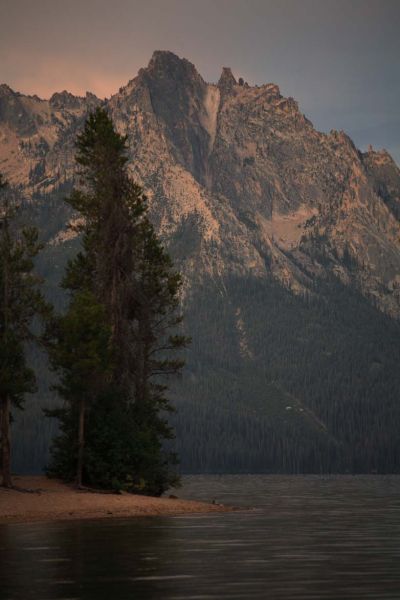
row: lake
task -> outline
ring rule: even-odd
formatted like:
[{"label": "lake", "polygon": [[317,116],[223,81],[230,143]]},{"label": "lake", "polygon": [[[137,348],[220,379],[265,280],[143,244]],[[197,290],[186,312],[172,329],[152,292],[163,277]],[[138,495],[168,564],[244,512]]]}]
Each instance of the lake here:
[{"label": "lake", "polygon": [[400,476],[287,476],[239,475],[234,476],[192,476],[184,478],[184,487],[176,493],[180,497],[211,500],[253,509],[233,513],[167,517],[6,525],[0,526],[0,599],[126,600],[159,599],[177,600],[236,599],[300,600],[400,599]]}]

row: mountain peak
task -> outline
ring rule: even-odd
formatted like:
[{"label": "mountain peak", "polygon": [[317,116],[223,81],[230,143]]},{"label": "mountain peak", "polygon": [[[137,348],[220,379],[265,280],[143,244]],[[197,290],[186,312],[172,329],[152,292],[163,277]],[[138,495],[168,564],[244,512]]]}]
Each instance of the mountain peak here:
[{"label": "mountain peak", "polygon": [[199,75],[194,65],[190,61],[185,58],[182,58],[170,51],[160,50],[155,50],[153,54],[148,66],[147,71],[155,76],[168,77],[178,77],[182,76],[199,78]]},{"label": "mountain peak", "polygon": [[231,68],[227,67],[223,67],[222,72],[220,78],[218,82],[218,87],[223,89],[224,90],[230,90],[233,86],[237,84],[235,77],[233,75]]},{"label": "mountain peak", "polygon": [[177,55],[171,51],[165,50],[155,50],[152,55],[150,60],[149,67],[161,62],[161,63],[170,62],[180,62],[186,59],[182,59]]},{"label": "mountain peak", "polygon": [[52,95],[49,101],[50,105],[55,108],[68,108],[72,109],[75,108],[79,108],[82,99],[65,90],[61,92],[57,92]]},{"label": "mountain peak", "polygon": [[7,84],[3,83],[4,84],[0,84],[0,96],[10,96],[15,94],[15,93]]}]

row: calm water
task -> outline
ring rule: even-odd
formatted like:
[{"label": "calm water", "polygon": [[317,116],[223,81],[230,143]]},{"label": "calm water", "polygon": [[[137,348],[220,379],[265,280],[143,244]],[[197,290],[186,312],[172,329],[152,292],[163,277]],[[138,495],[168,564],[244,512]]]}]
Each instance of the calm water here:
[{"label": "calm water", "polygon": [[113,600],[170,599],[201,600],[217,598],[285,600],[326,599],[400,599],[400,477],[363,477],[198,476],[187,478],[178,496],[220,501],[231,504],[256,507],[256,510],[232,514],[76,522],[45,524],[0,526],[0,599],[78,599]]}]

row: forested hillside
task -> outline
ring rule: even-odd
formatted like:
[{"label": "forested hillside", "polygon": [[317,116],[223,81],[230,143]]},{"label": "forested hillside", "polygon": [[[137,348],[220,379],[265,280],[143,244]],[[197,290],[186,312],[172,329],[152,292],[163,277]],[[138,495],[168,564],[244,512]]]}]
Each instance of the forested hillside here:
[{"label": "forested hillside", "polygon": [[223,291],[210,282],[197,292],[195,302],[189,307],[187,325],[193,335],[194,342],[185,379],[177,394],[177,446],[184,469],[210,472],[399,472],[400,378],[400,329],[397,323],[381,314],[356,292],[352,293],[336,280],[316,281],[313,289],[303,297],[294,296],[276,283],[248,279],[244,282],[231,279]]}]

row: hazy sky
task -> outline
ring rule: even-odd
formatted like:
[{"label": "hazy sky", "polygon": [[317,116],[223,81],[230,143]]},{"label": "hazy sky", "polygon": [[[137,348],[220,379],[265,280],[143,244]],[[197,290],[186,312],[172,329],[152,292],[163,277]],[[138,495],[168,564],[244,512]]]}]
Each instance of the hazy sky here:
[{"label": "hazy sky", "polygon": [[45,97],[64,89],[81,94],[89,90],[102,97],[110,95],[136,75],[139,67],[146,66],[154,49],[170,50],[192,61],[206,80],[217,81],[222,66],[230,66],[236,76],[242,76],[250,83],[276,82],[284,95],[292,96],[299,101],[301,109],[320,130],[344,129],[363,150],[370,142],[376,148],[385,147],[400,161],[400,0],[0,0],[0,82],[8,83],[13,89]]}]

